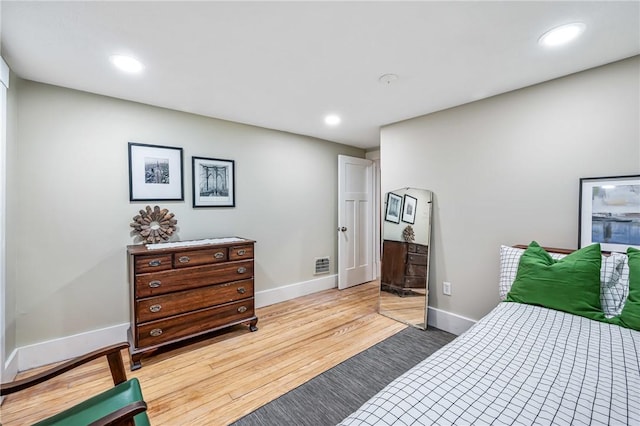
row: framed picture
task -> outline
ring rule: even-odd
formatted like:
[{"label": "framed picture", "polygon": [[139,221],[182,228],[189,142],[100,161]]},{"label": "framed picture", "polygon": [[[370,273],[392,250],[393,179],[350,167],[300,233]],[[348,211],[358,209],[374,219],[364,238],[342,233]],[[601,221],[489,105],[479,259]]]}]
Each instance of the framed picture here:
[{"label": "framed picture", "polygon": [[402,221],[410,224],[414,224],[415,222],[417,203],[417,199],[409,195],[404,194],[404,199],[402,217]]},{"label": "framed picture", "polygon": [[394,193],[389,192],[387,196],[386,212],[385,216],[385,220],[389,222],[398,223],[400,222],[400,218],[402,203],[402,197]]},{"label": "framed picture", "polygon": [[183,153],[182,148],[142,144],[129,142],[128,147],[129,173],[129,185],[130,201],[142,201],[171,200],[184,201],[183,184]]},{"label": "framed picture", "polygon": [[235,207],[235,164],[233,160],[197,157],[192,157],[193,199],[193,207]]},{"label": "framed picture", "polygon": [[594,243],[601,243],[601,250],[624,252],[630,246],[640,248],[640,175],[627,176],[592,178],[580,178],[579,248]]}]

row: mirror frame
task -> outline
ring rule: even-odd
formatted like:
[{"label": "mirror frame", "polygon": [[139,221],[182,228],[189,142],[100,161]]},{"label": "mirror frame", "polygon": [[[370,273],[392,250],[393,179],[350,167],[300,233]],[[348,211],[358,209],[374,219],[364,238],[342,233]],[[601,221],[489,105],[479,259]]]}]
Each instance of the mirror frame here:
[{"label": "mirror frame", "polygon": [[[411,326],[426,330],[427,323],[429,276],[431,249],[432,220],[434,203],[432,191],[420,188],[405,187],[388,192],[384,198],[385,202],[383,211],[381,235],[381,262],[378,307],[378,313]],[[388,306],[393,303],[393,308]]]}]

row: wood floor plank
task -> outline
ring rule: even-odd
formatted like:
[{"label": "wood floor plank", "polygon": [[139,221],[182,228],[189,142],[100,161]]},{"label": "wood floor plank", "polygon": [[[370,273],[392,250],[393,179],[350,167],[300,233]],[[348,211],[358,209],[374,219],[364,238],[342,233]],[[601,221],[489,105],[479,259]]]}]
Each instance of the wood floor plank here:
[{"label": "wood floor plank", "polygon": [[[257,309],[259,331],[250,334],[245,326],[238,326],[205,339],[142,360],[143,368],[127,375],[139,378],[148,406],[148,414],[153,425],[226,425],[234,421],[340,363],[405,328],[403,324],[377,314],[378,282],[372,282],[344,290],[332,289]],[[53,414],[109,387],[111,382],[106,361],[98,360],[36,387],[7,397],[0,409],[0,423],[5,426],[29,424]],[[34,374],[43,369],[20,373],[19,378]],[[125,362],[130,361],[125,353]]]}]

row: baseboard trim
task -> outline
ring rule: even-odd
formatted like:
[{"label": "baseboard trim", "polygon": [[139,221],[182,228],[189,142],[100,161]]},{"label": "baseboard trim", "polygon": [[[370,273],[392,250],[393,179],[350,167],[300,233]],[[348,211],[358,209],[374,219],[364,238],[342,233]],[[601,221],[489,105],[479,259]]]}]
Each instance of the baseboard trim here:
[{"label": "baseboard trim", "polygon": [[14,349],[10,355],[6,359],[3,372],[3,377],[2,382],[13,380],[16,376],[19,370],[18,359],[18,349]]},{"label": "baseboard trim", "polygon": [[323,277],[303,282],[291,284],[271,289],[255,292],[255,307],[259,308],[321,291],[337,287],[337,275],[329,275]]},{"label": "baseboard trim", "polygon": [[428,307],[428,314],[427,323],[428,325],[456,335],[460,335],[474,325],[477,321],[446,311],[431,307]]},{"label": "baseboard trim", "polygon": [[[130,326],[129,322],[117,325],[90,331],[16,348],[7,360],[5,368],[7,377],[15,377],[18,371],[22,371],[61,361],[75,357],[105,346],[127,340],[127,330]],[[271,289],[255,292],[255,306],[258,308],[321,291],[337,287],[337,275],[329,275],[324,277]]]},{"label": "baseboard trim", "polygon": [[106,346],[127,340],[127,330],[130,323],[125,323],[117,325],[64,337],[21,347],[16,350],[18,354],[18,371],[22,371],[79,356],[100,348]]}]

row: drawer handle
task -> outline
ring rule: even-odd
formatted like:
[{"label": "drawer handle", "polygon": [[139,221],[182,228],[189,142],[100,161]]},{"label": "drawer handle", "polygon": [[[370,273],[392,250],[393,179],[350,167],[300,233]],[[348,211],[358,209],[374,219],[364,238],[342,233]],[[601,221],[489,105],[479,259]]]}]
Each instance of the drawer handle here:
[{"label": "drawer handle", "polygon": [[239,287],[238,289],[237,287],[237,292],[241,294],[242,294],[246,293],[246,289],[243,287]]},{"label": "drawer handle", "polygon": [[162,307],[160,304],[150,305],[149,310],[154,313],[155,313],[160,311]]},{"label": "drawer handle", "polygon": [[180,263],[188,263],[190,260],[191,259],[187,256],[180,256],[182,257],[178,257],[180,258],[178,259]]},{"label": "drawer handle", "polygon": [[243,313],[247,311],[247,307],[243,306],[242,306],[237,309],[237,310],[239,313]]},{"label": "drawer handle", "polygon": [[242,256],[246,254],[246,250],[244,249],[240,249],[242,250],[238,250],[237,253],[240,256]]},{"label": "drawer handle", "polygon": [[160,266],[162,263],[162,261],[158,259],[155,259],[148,262],[148,264],[149,266],[154,267]]},{"label": "drawer handle", "polygon": [[162,329],[158,328],[154,329],[152,329],[149,333],[152,337],[156,337],[160,336],[163,332]]},{"label": "drawer handle", "polygon": [[246,273],[247,269],[246,267],[240,267],[237,269],[237,273],[239,274],[243,274]]},{"label": "drawer handle", "polygon": [[217,252],[214,254],[214,258],[218,259],[222,259],[224,257],[224,253],[222,252]]},{"label": "drawer handle", "polygon": [[159,280],[152,280],[154,281],[150,281],[148,284],[150,288],[156,288],[160,287],[161,283],[161,281]]}]

